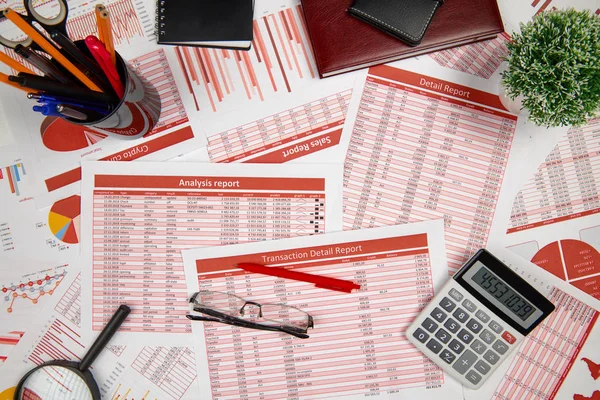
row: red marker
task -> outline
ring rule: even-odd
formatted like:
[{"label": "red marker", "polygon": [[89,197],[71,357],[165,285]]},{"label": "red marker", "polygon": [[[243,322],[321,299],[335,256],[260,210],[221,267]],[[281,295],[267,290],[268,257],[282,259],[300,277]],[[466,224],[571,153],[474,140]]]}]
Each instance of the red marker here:
[{"label": "red marker", "polygon": [[102,42],[96,37],[92,35],[85,38],[85,43],[89,50],[100,67],[105,74],[119,99],[123,98],[125,90],[115,66],[112,62],[110,54],[106,49]]},{"label": "red marker", "polygon": [[349,293],[354,289],[360,289],[360,286],[350,281],[326,277],[300,272],[278,267],[269,267],[257,264],[249,263],[241,263],[236,266],[248,272],[260,273],[266,275],[274,276],[299,281],[314,283],[316,287],[321,288]]}]

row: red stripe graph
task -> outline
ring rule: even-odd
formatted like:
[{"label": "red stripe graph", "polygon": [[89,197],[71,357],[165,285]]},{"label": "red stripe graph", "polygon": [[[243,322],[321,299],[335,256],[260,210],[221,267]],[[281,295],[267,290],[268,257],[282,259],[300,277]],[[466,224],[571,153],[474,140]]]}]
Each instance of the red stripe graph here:
[{"label": "red stripe graph", "polygon": [[44,334],[28,356],[29,361],[37,365],[53,360],[79,360],[81,354],[85,354],[85,348],[80,341],[80,335],[60,320],[55,319],[47,329]]},{"label": "red stripe graph", "polygon": [[212,111],[216,113],[219,105],[239,90],[246,100],[264,101],[268,92],[272,93],[284,91],[290,93],[297,86],[301,85],[301,80],[306,77],[314,78],[316,71],[305,28],[301,8],[298,6],[277,11],[254,20],[253,26],[254,38],[251,51],[222,50],[186,47],[175,47],[176,53],[190,93],[194,96],[198,110],[200,109],[195,89],[207,97]]}]

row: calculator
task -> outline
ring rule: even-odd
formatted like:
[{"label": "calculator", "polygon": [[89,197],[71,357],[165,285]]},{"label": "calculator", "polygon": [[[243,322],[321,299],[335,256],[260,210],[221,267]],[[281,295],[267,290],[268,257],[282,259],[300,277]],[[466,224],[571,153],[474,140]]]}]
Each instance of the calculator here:
[{"label": "calculator", "polygon": [[478,389],[494,371],[530,332],[554,310],[554,305],[507,266],[485,249],[481,249],[450,279],[416,318],[406,332],[407,339],[446,372],[468,388]]}]

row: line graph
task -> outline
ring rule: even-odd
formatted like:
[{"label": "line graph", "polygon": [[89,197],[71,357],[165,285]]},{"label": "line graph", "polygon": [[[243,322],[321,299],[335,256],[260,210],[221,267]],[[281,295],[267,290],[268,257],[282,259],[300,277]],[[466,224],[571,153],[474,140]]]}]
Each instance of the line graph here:
[{"label": "line graph", "polygon": [[[115,44],[130,43],[132,38],[137,37],[144,37],[144,33],[133,4],[132,0],[119,0],[105,5],[110,12],[111,16],[112,28]],[[89,35],[97,35],[97,27],[94,13],[90,8],[90,12],[85,12],[80,15],[70,18],[67,23],[67,29],[73,39],[78,40],[83,39]]]},{"label": "line graph", "polygon": [[183,47],[175,47],[176,54],[187,83],[188,89],[196,101],[196,109],[201,110],[200,100],[206,98],[211,111],[216,113],[227,101],[264,101],[275,93],[290,93],[294,90],[303,86],[306,78],[315,78],[316,69],[307,35],[300,4],[266,14],[254,20],[253,25],[254,38],[251,51],[220,50]]},{"label": "line graph", "polygon": [[142,397],[128,397],[133,389],[129,387],[122,387],[122,384],[118,384],[118,385],[110,399],[113,400],[149,400],[152,398],[150,390],[146,390]]},{"label": "line graph", "polygon": [[[6,285],[2,285],[1,292],[3,301],[7,304],[6,313],[13,313],[15,303],[21,299],[30,301],[33,304],[37,304],[39,299],[45,295],[52,295],[54,291],[59,285],[68,272],[65,270],[54,274],[49,274],[37,279],[32,279]],[[58,268],[67,267],[64,265]]]},{"label": "line graph", "polygon": [[10,192],[16,196],[20,196],[20,192],[18,183],[21,181],[26,174],[25,165],[22,163],[16,163],[0,169],[0,180],[7,182]]}]

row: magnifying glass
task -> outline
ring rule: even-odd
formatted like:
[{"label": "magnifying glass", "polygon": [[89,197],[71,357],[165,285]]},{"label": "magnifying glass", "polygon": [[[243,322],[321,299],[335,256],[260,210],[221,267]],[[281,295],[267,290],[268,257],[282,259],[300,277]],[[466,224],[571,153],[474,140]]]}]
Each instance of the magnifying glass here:
[{"label": "magnifying glass", "polygon": [[61,360],[50,361],[42,364],[31,370],[22,378],[15,389],[14,400],[100,400],[101,396],[99,388],[89,368],[93,362],[107,344],[131,311],[127,305],[121,305],[116,311],[93,344],[80,362]]}]

